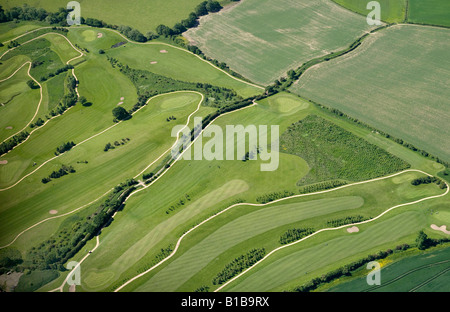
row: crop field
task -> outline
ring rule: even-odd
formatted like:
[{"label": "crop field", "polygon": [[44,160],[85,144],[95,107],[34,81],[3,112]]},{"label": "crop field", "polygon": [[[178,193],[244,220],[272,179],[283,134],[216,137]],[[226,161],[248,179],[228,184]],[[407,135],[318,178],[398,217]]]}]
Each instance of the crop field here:
[{"label": "crop field", "polygon": [[314,57],[321,56],[348,46],[358,37],[371,28],[362,16],[348,11],[328,0],[289,1],[285,0],[268,1],[246,0],[227,11],[212,17],[208,16],[202,20],[200,26],[187,31],[186,36],[203,50],[206,54],[226,63],[234,70],[256,83],[268,84],[285,75],[288,70],[299,66],[304,62]]},{"label": "crop field", "polygon": [[[447,291],[450,218],[448,123],[450,67],[444,2],[432,0],[440,11],[412,0],[381,1],[383,25],[373,27],[366,22],[367,1],[323,0],[159,1],[80,1],[82,17],[104,20],[103,28],[91,20],[73,27],[66,24],[66,10],[51,14],[67,4],[57,0],[15,1],[5,0],[0,3],[0,257],[0,292],[190,292],[192,300],[200,292]],[[379,287],[367,286],[365,264],[373,260],[381,262],[383,284]],[[135,34],[137,29],[146,35],[145,40]],[[70,286],[73,272],[79,280]]]},{"label": "crop field", "polygon": [[414,23],[434,25],[450,27],[450,2],[443,0],[430,0],[425,2],[418,0],[409,0],[409,4],[408,21]]},{"label": "crop field", "polygon": [[[448,95],[446,86],[450,80],[450,61],[445,56],[449,48],[447,29],[443,29],[406,25],[391,27],[375,34],[364,41],[361,48],[335,60],[311,68],[291,89],[295,93],[340,110],[378,129],[389,133],[446,160],[450,160],[450,151],[447,144],[440,144],[450,133],[448,109]],[[323,90],[323,85],[327,85],[326,91]]]}]

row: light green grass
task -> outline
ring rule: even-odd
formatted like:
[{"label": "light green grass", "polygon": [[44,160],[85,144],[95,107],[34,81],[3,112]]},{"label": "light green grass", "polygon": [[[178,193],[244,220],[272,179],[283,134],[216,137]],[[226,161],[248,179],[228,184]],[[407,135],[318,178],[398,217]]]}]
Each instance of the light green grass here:
[{"label": "light green grass", "polygon": [[[381,12],[381,20],[385,22],[392,23],[396,23],[403,22],[405,18],[406,4],[406,0],[379,0]],[[373,9],[367,9],[367,5],[371,0],[332,0],[342,6],[352,11],[360,14],[366,17]]]},{"label": "light green grass", "polygon": [[450,128],[447,121],[450,116],[446,101],[449,95],[447,86],[450,80],[450,62],[445,57],[449,48],[446,29],[407,25],[391,27],[373,34],[363,42],[362,46],[347,55],[312,68],[305,73],[298,82],[291,87],[291,91],[330,107],[336,108],[395,137],[401,138],[407,142],[445,160],[450,160],[450,150],[447,144],[442,144],[450,133]]},{"label": "light green grass", "polygon": [[425,1],[417,0],[409,0],[408,21],[414,23],[426,24],[450,27],[450,2],[445,0],[429,0]]},{"label": "light green grass", "polygon": [[296,68],[310,59],[336,51],[348,46],[358,37],[371,28],[366,22],[365,18],[347,10],[328,0],[289,1],[285,0],[245,0],[225,12],[209,16],[202,21],[199,27],[188,30],[184,35],[201,48],[205,54],[228,64],[232,70],[257,83],[267,85],[285,74],[290,69]]},{"label": "light green grass", "polygon": [[[17,23],[13,22],[0,23],[0,42],[4,43],[21,35],[29,31],[40,28],[41,27],[45,27],[49,25],[45,23],[37,21],[21,21]],[[3,2],[2,5],[3,7]]]}]

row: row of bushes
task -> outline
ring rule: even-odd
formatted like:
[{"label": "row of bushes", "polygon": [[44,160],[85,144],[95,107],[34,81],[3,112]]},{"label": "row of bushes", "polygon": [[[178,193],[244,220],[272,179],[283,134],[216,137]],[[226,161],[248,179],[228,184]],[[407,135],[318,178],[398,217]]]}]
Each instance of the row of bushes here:
[{"label": "row of bushes", "polygon": [[214,277],[212,281],[213,285],[222,284],[253,265],[264,257],[266,253],[265,248],[260,248],[258,249],[253,249],[248,252],[244,255],[242,255],[236,258],[230,263],[225,266],[225,268]]},{"label": "row of bushes", "polygon": [[15,135],[10,139],[0,144],[0,155],[6,154],[16,146],[28,138],[29,134],[27,131],[23,131]]},{"label": "row of bushes", "polygon": [[295,229],[290,229],[288,230],[280,236],[279,240],[280,244],[287,244],[298,240],[311,234],[315,232],[315,230],[311,228],[293,228]]},{"label": "row of bushes", "polygon": [[304,186],[299,189],[299,194],[313,193],[342,186],[347,184],[347,182],[340,180],[332,180],[330,181],[326,181],[313,184]]},{"label": "row of bushes", "polygon": [[47,74],[46,76],[42,76],[40,79],[41,82],[48,80],[48,79],[67,71],[74,68],[72,65],[68,64],[64,66],[60,68],[59,68],[52,73]]},{"label": "row of bushes", "polygon": [[189,195],[188,194],[184,194],[186,195],[174,204],[169,207],[166,211],[166,214],[168,214],[182,206],[183,206],[188,202],[191,200]]},{"label": "row of bushes", "polygon": [[327,221],[327,225],[333,227],[338,227],[343,225],[357,223],[368,219],[360,215],[355,215],[357,216],[348,216],[344,218],[341,218],[329,220]]},{"label": "row of bushes", "polygon": [[125,144],[129,142],[131,140],[128,138],[121,138],[123,139],[119,142],[120,141],[116,141],[112,144],[109,142],[106,144],[103,150],[106,152],[111,149],[115,149],[115,148]]},{"label": "row of bushes", "polygon": [[74,166],[70,166],[62,165],[60,169],[56,171],[54,171],[47,177],[42,179],[41,181],[45,184],[49,182],[53,179],[56,179],[61,177],[70,173],[74,173],[77,171],[72,167]]},{"label": "row of bushes", "polygon": [[256,199],[256,201],[263,204],[274,201],[275,200],[291,196],[295,195],[294,194],[293,192],[285,190],[286,191],[276,192],[270,193],[259,196]]},{"label": "row of bushes", "polygon": [[438,178],[433,176],[426,176],[428,177],[423,177],[417,178],[411,181],[411,184],[415,186],[423,184],[427,184],[434,183],[438,185],[441,189],[443,189],[447,188],[447,186],[445,182]]},{"label": "row of bushes", "polygon": [[57,148],[55,152],[56,157],[57,156],[65,152],[71,150],[76,144],[72,141],[64,143],[58,147]]}]

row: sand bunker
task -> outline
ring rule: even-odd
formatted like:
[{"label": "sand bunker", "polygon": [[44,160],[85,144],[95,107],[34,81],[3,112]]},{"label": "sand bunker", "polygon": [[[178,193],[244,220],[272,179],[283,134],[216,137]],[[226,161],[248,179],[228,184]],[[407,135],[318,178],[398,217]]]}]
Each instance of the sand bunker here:
[{"label": "sand bunker", "polygon": [[121,97],[120,100],[123,101],[124,99],[124,97]]},{"label": "sand bunker", "polygon": [[3,165],[7,164],[9,162],[6,160],[0,160],[0,164]]},{"label": "sand bunker", "polygon": [[168,53],[168,51],[166,50],[160,50],[160,53]]},{"label": "sand bunker", "polygon": [[359,228],[355,226],[351,226],[353,227],[347,228],[347,231],[348,233],[359,232]]},{"label": "sand bunker", "polygon": [[53,215],[58,213],[58,211],[56,210],[50,210],[49,213]]},{"label": "sand bunker", "polygon": [[449,232],[446,228],[446,225],[442,225],[441,227],[436,226],[438,225],[432,224],[430,227],[434,230],[441,231],[446,234],[449,234],[450,236],[450,230]]},{"label": "sand bunker", "polygon": [[98,33],[97,36],[97,38],[100,38],[104,35],[102,33]]},{"label": "sand bunker", "polygon": [[157,64],[157,61],[151,61],[150,64]]},{"label": "sand bunker", "polygon": [[120,102],[116,105],[120,105],[124,103],[123,102]]},{"label": "sand bunker", "polygon": [[14,128],[11,126],[7,126],[5,129],[9,130]]}]

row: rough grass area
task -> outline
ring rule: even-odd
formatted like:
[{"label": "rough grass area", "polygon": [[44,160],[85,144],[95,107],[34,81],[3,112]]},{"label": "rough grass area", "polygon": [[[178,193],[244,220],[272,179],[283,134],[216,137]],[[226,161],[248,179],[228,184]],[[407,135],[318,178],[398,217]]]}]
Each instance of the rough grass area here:
[{"label": "rough grass area", "polygon": [[310,168],[310,172],[298,182],[299,186],[317,182],[335,179],[343,179],[353,181],[367,180],[373,178],[390,174],[408,168],[409,164],[378,147],[373,145],[330,122],[315,115],[309,115],[304,119],[292,125],[282,134],[280,139],[281,151],[298,156],[306,160]]}]

